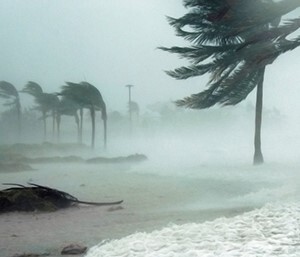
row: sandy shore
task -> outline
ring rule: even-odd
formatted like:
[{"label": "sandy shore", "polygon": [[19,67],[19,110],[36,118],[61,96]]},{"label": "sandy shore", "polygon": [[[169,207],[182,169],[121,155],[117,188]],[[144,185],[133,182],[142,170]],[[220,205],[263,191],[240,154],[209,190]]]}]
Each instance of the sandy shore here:
[{"label": "sandy shore", "polygon": [[149,232],[163,227],[169,224],[181,224],[191,222],[201,222],[224,216],[228,217],[236,215],[252,208],[189,208],[203,196],[203,189],[197,186],[197,180],[179,177],[169,177],[131,172],[131,166],[103,165],[63,165],[52,164],[50,165],[37,165],[35,171],[0,173],[0,181],[7,182],[24,183],[31,181],[60,189],[70,193],[82,200],[97,201],[112,201],[124,199],[124,203],[119,208],[113,209],[109,207],[99,207],[82,205],[50,213],[9,213],[0,215],[0,226],[1,230],[0,241],[0,255],[4,257],[10,257],[18,253],[50,253],[50,256],[61,256],[60,252],[63,247],[71,243],[80,243],[90,247],[104,240],[120,238],[136,232]]}]

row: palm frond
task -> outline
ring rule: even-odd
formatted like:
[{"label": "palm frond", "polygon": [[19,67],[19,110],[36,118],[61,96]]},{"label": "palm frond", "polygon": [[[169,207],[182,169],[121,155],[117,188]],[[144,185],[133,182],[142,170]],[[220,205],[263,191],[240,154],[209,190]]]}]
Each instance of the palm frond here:
[{"label": "palm frond", "polygon": [[300,36],[299,36],[291,40],[281,39],[277,44],[277,50],[279,54],[282,54],[288,51],[294,50],[296,48],[300,46]]},{"label": "palm frond", "polygon": [[[288,0],[277,2],[270,2],[258,0],[249,1],[239,0],[234,1],[186,1],[185,6],[190,8],[189,13],[179,18],[174,18],[168,17],[169,24],[174,27],[178,36],[182,37],[191,42],[197,44],[208,44],[212,43],[216,44],[235,43],[241,42],[247,35],[251,35],[259,27],[274,23],[274,20],[277,20],[284,15],[300,6],[300,2],[296,0]],[[187,27],[189,29],[183,29]]]},{"label": "palm frond", "polygon": [[168,17],[169,22],[175,29],[176,35],[185,39],[196,45],[211,44],[215,44],[219,45],[240,43],[242,38],[236,33],[232,33],[232,28],[219,24],[217,27],[214,22],[207,21],[203,14],[195,13],[190,13],[178,19]]},{"label": "palm frond", "polygon": [[13,102],[6,102],[2,105],[5,106],[14,107],[15,105],[15,101],[11,101]]},{"label": "palm frond", "polygon": [[166,73],[170,76],[179,80],[187,79],[187,78],[199,76],[211,72],[213,66],[210,62],[209,64],[197,65],[193,65],[186,67],[182,67],[178,68],[173,71],[166,71]]},{"label": "palm frond", "polygon": [[250,92],[254,89],[260,80],[261,72],[268,65],[274,62],[281,54],[294,49],[300,45],[300,36],[290,39],[291,35],[300,28],[300,18],[292,19],[281,22],[281,17],[300,6],[300,0],[271,1],[257,0],[248,1],[242,0],[225,1],[221,0],[184,0],[184,6],[189,9],[188,13],[179,18],[167,18],[169,23],[175,30],[177,35],[192,43],[190,47],[160,47],[159,49],[172,53],[178,54],[180,58],[186,58],[190,64],[165,73],[176,79],[185,79],[206,74],[211,74],[207,89],[202,92],[192,95],[176,102],[177,105],[197,109],[207,108],[216,104],[227,105],[234,105],[245,99]]},{"label": "palm frond", "polygon": [[14,86],[10,83],[5,81],[0,81],[0,97],[4,98],[8,98],[13,97],[17,98],[19,97],[18,92]]},{"label": "palm frond", "polygon": [[94,105],[94,108],[104,109],[106,107],[103,107],[105,104],[103,100],[102,96],[100,92],[96,87],[89,83],[85,81],[79,83],[67,82],[66,83],[67,85],[62,86],[62,91],[61,89],[60,95],[70,99],[84,108],[89,108]]},{"label": "palm frond", "polygon": [[0,98],[7,99],[11,99],[12,97],[12,96],[5,93],[1,93],[0,91]]},{"label": "palm frond", "polygon": [[296,18],[298,19],[294,19],[286,20],[283,25],[276,27],[269,28],[262,30],[258,30],[254,32],[251,33],[251,37],[250,35],[245,42],[238,48],[241,49],[249,45],[258,44],[266,42],[276,41],[285,38],[300,28],[300,18]]},{"label": "palm frond", "polygon": [[160,50],[166,51],[168,52],[177,54],[182,58],[188,59],[192,64],[197,64],[206,60],[211,57],[216,57],[223,54],[226,52],[236,48],[240,46],[238,45],[214,46],[206,45],[205,45],[196,45],[198,46],[184,47],[173,47],[169,48],[165,47],[159,47]]},{"label": "palm frond", "polygon": [[174,102],[179,106],[195,109],[201,109],[208,108],[216,104],[227,105],[234,105],[240,102],[246,98],[250,92],[254,89],[258,82],[259,76],[259,70],[255,68],[247,63],[245,63],[236,68],[233,72],[233,68],[229,69],[217,82],[210,84],[208,89],[201,92],[197,94],[194,94],[181,100]]},{"label": "palm frond", "polygon": [[25,86],[21,92],[27,93],[33,96],[37,96],[43,94],[43,90],[41,86],[37,83],[32,81],[29,81]]}]

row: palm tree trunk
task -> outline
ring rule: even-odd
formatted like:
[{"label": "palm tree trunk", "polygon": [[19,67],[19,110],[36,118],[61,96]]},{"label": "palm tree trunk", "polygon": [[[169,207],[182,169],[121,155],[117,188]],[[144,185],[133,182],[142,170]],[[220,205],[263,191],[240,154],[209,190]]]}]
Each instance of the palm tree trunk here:
[{"label": "palm tree trunk", "polygon": [[18,139],[19,143],[21,141],[22,129],[22,119],[21,115],[22,117],[21,107],[19,99],[17,99],[17,111],[18,127]]},{"label": "palm tree trunk", "polygon": [[107,118],[106,105],[104,101],[102,99],[101,107],[102,105],[101,112],[101,117],[103,121],[104,131],[104,150],[108,149],[107,148]]},{"label": "palm tree trunk", "polygon": [[56,111],[52,110],[52,136],[54,142],[55,134],[55,112]]},{"label": "palm tree trunk", "polygon": [[263,97],[263,84],[265,69],[265,67],[262,67],[260,73],[260,78],[257,87],[256,103],[255,124],[255,128],[254,147],[255,149],[253,163],[254,165],[258,165],[264,163],[264,160],[261,148],[261,131],[262,117]]},{"label": "palm tree trunk", "polygon": [[95,144],[95,110],[93,105],[90,109],[91,118],[92,126],[92,135],[91,146],[94,150]]},{"label": "palm tree trunk", "polygon": [[107,119],[103,119],[104,133],[104,148],[106,151],[107,147]]},{"label": "palm tree trunk", "polygon": [[57,113],[56,118],[57,132],[57,142],[60,142],[60,127],[61,117],[60,113]]},{"label": "palm tree trunk", "polygon": [[83,108],[80,108],[79,113],[80,111],[80,123],[79,138],[79,143],[82,144],[83,130]]},{"label": "palm tree trunk", "polygon": [[46,120],[46,114],[47,113],[43,112],[43,118],[44,132],[44,141],[46,141],[47,134],[47,130],[46,127],[47,127]]},{"label": "palm tree trunk", "polygon": [[79,118],[77,112],[74,114],[76,124],[77,126],[77,143],[80,143],[80,126],[79,121],[80,123]]}]

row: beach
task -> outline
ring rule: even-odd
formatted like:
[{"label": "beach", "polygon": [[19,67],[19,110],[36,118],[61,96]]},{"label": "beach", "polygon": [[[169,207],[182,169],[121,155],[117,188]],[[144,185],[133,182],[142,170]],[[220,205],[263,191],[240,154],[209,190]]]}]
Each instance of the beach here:
[{"label": "beach", "polygon": [[[69,193],[81,200],[107,202],[111,201],[124,200],[123,204],[116,206],[95,206],[81,205],[48,213],[35,212],[31,213],[13,212],[0,215],[0,225],[1,229],[0,242],[0,255],[9,257],[15,254],[28,253],[48,253],[52,256],[60,256],[60,252],[64,246],[73,243],[79,243],[89,247],[98,244],[104,240],[117,239],[127,236],[136,232],[150,232],[172,224],[182,224],[192,222],[201,222],[215,219],[219,217],[231,217],[252,209],[252,205],[239,207],[214,205],[208,206],[202,205],[194,206],[201,198],[206,200],[209,195],[204,195],[203,189],[195,178],[185,178],[181,176],[164,176],[140,171],[145,170],[144,164],[114,164],[108,165],[80,164],[42,164],[34,165],[35,171],[4,172],[0,174],[0,182],[22,183],[31,182],[52,187]],[[9,186],[1,186],[5,188]]]}]

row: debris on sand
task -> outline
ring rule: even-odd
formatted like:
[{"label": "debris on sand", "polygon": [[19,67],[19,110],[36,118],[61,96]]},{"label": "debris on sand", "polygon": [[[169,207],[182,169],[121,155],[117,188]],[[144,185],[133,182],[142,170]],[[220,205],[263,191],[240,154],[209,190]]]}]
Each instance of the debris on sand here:
[{"label": "debris on sand", "polygon": [[108,202],[92,202],[80,201],[75,197],[65,192],[57,190],[52,188],[31,183],[27,183],[31,186],[24,186],[20,184],[3,184],[6,185],[13,185],[13,187],[6,189],[0,191],[0,213],[15,211],[24,211],[28,212],[33,211],[55,211],[59,209],[64,208],[70,207],[79,204],[83,204],[101,206],[119,205],[124,201]]},{"label": "debris on sand", "polygon": [[79,244],[71,244],[63,248],[63,250],[61,252],[62,255],[73,255],[84,254],[86,252],[87,248],[86,246],[83,246]]}]

